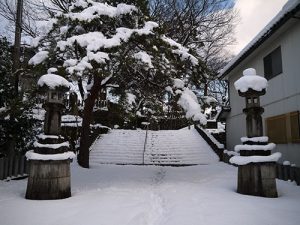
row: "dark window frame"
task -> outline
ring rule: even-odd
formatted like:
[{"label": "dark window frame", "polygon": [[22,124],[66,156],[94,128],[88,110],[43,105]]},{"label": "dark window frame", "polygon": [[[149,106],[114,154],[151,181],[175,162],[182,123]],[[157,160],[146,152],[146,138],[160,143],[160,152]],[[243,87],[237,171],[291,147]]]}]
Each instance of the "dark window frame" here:
[{"label": "dark window frame", "polygon": [[277,76],[283,72],[282,61],[282,57],[281,46],[279,46],[266,56],[263,58],[264,66],[264,71],[265,77],[268,81],[269,80]]}]

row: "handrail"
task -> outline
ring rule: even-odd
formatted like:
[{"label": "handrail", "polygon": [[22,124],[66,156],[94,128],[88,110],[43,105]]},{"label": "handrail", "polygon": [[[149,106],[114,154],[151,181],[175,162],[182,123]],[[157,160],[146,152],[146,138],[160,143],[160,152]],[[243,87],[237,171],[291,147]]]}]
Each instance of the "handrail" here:
[{"label": "handrail", "polygon": [[149,125],[150,123],[143,122],[143,125],[147,126],[146,127],[146,132],[144,144],[143,155],[143,161],[142,163],[144,166],[145,162],[145,154],[147,141],[148,131]]}]

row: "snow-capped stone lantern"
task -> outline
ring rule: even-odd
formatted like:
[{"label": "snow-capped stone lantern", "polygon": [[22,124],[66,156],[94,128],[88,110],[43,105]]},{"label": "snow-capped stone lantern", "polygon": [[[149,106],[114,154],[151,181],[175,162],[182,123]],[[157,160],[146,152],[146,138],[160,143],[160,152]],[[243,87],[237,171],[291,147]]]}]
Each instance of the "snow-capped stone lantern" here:
[{"label": "snow-capped stone lantern", "polygon": [[263,135],[262,119],[261,114],[265,111],[260,105],[260,96],[264,95],[266,92],[267,80],[261,76],[257,76],[255,69],[249,68],[243,72],[243,77],[236,81],[235,86],[237,88],[238,92],[241,97],[245,97],[246,103],[246,107],[243,111],[246,115],[246,119],[247,137],[258,137]]},{"label": "snow-capped stone lantern", "polygon": [[75,157],[75,154],[69,150],[69,142],[64,139],[61,135],[61,115],[64,107],[63,100],[65,92],[69,90],[69,82],[61,76],[53,74],[46,74],[41,77],[38,82],[39,91],[46,96],[46,101],[43,106],[46,111],[44,125],[44,134],[37,135],[37,140],[34,144],[34,150],[26,152],[26,156],[30,163],[29,175],[26,194],[27,199],[43,200],[58,199],[66,198],[71,196],[70,177],[70,165],[71,159]]},{"label": "snow-capped stone lantern", "polygon": [[264,77],[256,75],[256,69],[250,68],[243,71],[243,76],[233,84],[241,97],[245,97],[247,107],[242,110],[246,115],[246,123],[247,137],[241,137],[242,145],[236,145],[234,150],[240,153],[240,156],[233,156],[230,160],[231,163],[238,165],[238,184],[237,191],[242,194],[266,197],[277,197],[276,179],[276,167],[275,162],[280,158],[281,154],[277,153],[271,154],[271,150],[276,147],[274,143],[268,143],[268,137],[263,136],[263,126],[261,114],[265,111],[260,105],[260,97],[266,93],[267,81]]}]

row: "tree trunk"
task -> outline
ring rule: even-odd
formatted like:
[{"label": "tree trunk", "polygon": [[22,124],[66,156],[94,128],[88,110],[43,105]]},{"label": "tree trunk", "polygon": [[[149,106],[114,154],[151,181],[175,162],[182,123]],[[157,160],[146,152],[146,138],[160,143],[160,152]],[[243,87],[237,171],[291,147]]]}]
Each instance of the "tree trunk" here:
[{"label": "tree trunk", "polygon": [[208,81],[206,81],[204,85],[204,96],[207,96],[208,94]]},{"label": "tree trunk", "polygon": [[21,41],[22,23],[23,2],[23,1],[24,0],[18,0],[17,3],[17,11],[15,29],[15,39],[13,55],[13,70],[15,77],[15,92],[17,96],[18,94],[19,81],[19,77],[20,71],[19,73],[20,65],[20,55]]},{"label": "tree trunk", "polygon": [[101,78],[96,75],[94,75],[94,83],[91,89],[88,94],[87,99],[86,97],[83,113],[82,129],[81,131],[80,146],[79,150],[78,161],[79,165],[85,168],[89,168],[89,157],[90,137],[90,125],[92,121],[93,112],[93,108],[98,95],[98,93],[101,87]]},{"label": "tree trunk", "polygon": [[84,100],[84,91],[82,83],[82,79],[80,78],[79,77],[78,86],[79,90],[82,100]]}]

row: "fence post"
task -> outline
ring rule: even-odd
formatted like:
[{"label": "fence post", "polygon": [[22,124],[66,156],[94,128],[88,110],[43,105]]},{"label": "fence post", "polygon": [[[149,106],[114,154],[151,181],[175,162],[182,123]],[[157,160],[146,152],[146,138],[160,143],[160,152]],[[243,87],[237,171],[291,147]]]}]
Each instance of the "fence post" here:
[{"label": "fence post", "polygon": [[6,156],[4,159],[4,178],[5,180],[8,176],[8,165],[9,167],[8,163],[8,159]]},{"label": "fence post", "polygon": [[11,177],[13,174],[13,162],[14,160],[12,156],[9,156],[8,159],[8,176],[6,177]]},{"label": "fence post", "polygon": [[300,186],[300,168],[298,167],[294,167],[295,180],[298,186],[299,184]]},{"label": "fence post", "polygon": [[290,172],[289,174],[290,170],[290,165],[285,165],[281,166],[283,167],[283,180],[287,181],[288,180],[290,179]]},{"label": "fence post", "polygon": [[25,156],[21,156],[19,159],[19,169],[18,173],[22,176],[24,175],[24,160]]},{"label": "fence post", "polygon": [[283,178],[283,174],[282,165],[278,163],[276,165],[276,171],[277,177],[276,175],[277,178],[282,180]]},{"label": "fence post", "polygon": [[291,181],[295,181],[295,166],[291,165],[290,170],[290,179]]},{"label": "fence post", "polygon": [[4,178],[4,158],[0,158],[0,180],[3,180]]},{"label": "fence post", "polygon": [[20,159],[16,154],[13,159],[14,159],[13,164],[14,162],[13,167],[13,174],[11,174],[15,177],[16,177],[20,174],[18,173],[19,167],[19,159]]}]

